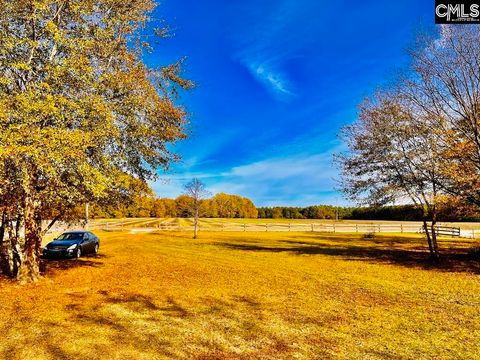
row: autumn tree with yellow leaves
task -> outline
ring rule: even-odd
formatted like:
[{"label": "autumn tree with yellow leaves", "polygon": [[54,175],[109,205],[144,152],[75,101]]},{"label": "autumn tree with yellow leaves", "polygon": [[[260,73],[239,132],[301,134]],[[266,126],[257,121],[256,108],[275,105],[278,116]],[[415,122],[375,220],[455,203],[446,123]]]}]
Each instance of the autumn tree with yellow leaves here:
[{"label": "autumn tree with yellow leaves", "polygon": [[[56,218],[61,218],[63,212],[77,205],[111,196],[119,178],[132,177],[143,180],[155,177],[157,168],[165,168],[177,157],[169,151],[167,145],[185,137],[186,112],[174,103],[179,89],[191,88],[192,84],[181,78],[181,62],[156,69],[149,68],[142,61],[143,52],[151,50],[142,31],[155,5],[153,0],[29,0],[7,1],[1,0],[0,31],[0,199],[1,218],[0,238],[8,253],[17,252],[15,276],[24,281],[36,280],[39,275],[39,256],[43,232],[42,223],[42,208],[51,206],[59,210]],[[16,238],[4,235],[22,223],[25,228],[25,237],[14,248],[4,243]],[[166,35],[162,29],[155,29],[156,36]]]},{"label": "autumn tree with yellow leaves", "polygon": [[424,227],[432,257],[437,258],[439,253],[435,230],[439,207],[444,207],[445,199],[454,199],[460,208],[468,204],[480,207],[480,25],[463,25],[442,25],[435,34],[420,34],[416,47],[411,52],[411,67],[392,88],[381,91],[372,99],[368,99],[361,105],[359,120],[343,129],[349,151],[339,157],[343,178],[343,190],[352,199],[375,204],[383,204],[395,201],[409,201],[417,206],[424,214]]}]

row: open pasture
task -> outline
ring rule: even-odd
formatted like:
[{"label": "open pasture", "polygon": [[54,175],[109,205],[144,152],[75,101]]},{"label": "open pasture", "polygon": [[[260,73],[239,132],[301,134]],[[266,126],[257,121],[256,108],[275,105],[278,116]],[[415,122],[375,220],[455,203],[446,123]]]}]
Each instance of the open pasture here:
[{"label": "open pasture", "polygon": [[[309,231],[335,233],[384,233],[388,234],[403,233],[419,233],[423,231],[422,222],[410,221],[363,220],[331,220],[309,219],[235,219],[201,218],[199,222],[200,231],[223,231],[274,232],[305,232]],[[139,231],[155,230],[174,231],[187,231],[193,228],[193,219],[189,218],[126,218],[124,219],[95,219],[90,222],[90,228],[100,230],[116,230],[135,229]],[[455,227],[461,228],[461,237],[480,238],[480,223],[470,222],[439,222],[438,226]],[[69,228],[67,226],[60,225],[60,228]]]},{"label": "open pasture", "polygon": [[444,258],[437,266],[426,260],[425,243],[421,237],[413,235],[364,237],[360,234],[282,233],[253,233],[227,232],[201,233],[200,238],[193,241],[190,233],[170,232],[135,234],[125,232],[97,232],[102,241],[100,255],[73,260],[45,262],[46,276],[37,283],[23,286],[0,278],[0,357],[4,359],[161,359],[166,358],[229,359],[391,358],[440,359],[477,357],[480,338],[480,264],[467,253],[478,244],[469,239],[440,239]]}]

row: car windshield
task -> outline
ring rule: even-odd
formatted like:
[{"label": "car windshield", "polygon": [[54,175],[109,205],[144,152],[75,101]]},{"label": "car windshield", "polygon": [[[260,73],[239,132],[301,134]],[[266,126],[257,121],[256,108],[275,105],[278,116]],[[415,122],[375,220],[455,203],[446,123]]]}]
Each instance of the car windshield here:
[{"label": "car windshield", "polygon": [[84,234],[82,233],[64,233],[57,238],[58,241],[65,241],[78,240],[82,240]]}]

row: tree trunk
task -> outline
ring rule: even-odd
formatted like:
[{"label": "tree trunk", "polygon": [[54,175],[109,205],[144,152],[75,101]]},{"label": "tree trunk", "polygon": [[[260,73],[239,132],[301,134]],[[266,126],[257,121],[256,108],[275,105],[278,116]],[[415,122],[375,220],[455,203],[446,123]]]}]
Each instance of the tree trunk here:
[{"label": "tree trunk", "polygon": [[432,220],[431,222],[432,240],[432,246],[433,250],[432,257],[434,260],[438,260],[439,256],[439,251],[438,246],[436,229],[435,229],[437,221],[436,207],[434,205],[433,207],[431,216]]},{"label": "tree trunk", "polygon": [[435,228],[435,224],[433,221],[431,225],[432,237],[432,246],[433,250],[431,253],[431,255],[434,260],[438,260],[439,258],[439,251],[438,247],[437,236]]},{"label": "tree trunk", "polygon": [[21,216],[17,217],[17,222],[14,229],[12,220],[8,224],[8,228],[9,240],[8,244],[9,258],[9,270],[10,276],[16,278],[20,267],[22,262],[22,256],[20,243],[19,238],[19,223],[21,220]]},{"label": "tree trunk", "polygon": [[17,222],[14,229],[14,222],[9,217],[7,210],[5,210],[2,216],[2,224],[0,228],[0,245],[1,249],[0,256],[0,266],[3,273],[9,277],[16,278],[21,261],[21,252],[19,240],[19,223],[22,219],[17,217]]},{"label": "tree trunk", "polygon": [[7,211],[5,208],[2,212],[0,227],[0,268],[3,274],[8,276],[12,276],[10,264],[11,254],[9,243],[5,236],[6,232],[7,222]]},{"label": "tree trunk", "polygon": [[30,192],[26,192],[24,200],[24,213],[25,235],[25,241],[23,251],[23,259],[17,277],[22,283],[37,281],[40,275],[40,269],[39,265],[41,242],[41,228],[36,203]]},{"label": "tree trunk", "polygon": [[428,224],[427,223],[427,219],[425,218],[423,218],[423,226],[426,236],[429,248],[430,256],[433,257],[434,255],[434,250]]},{"label": "tree trunk", "polygon": [[22,263],[22,259],[23,259],[20,241],[20,232],[21,224],[23,220],[23,217],[21,213],[19,213],[16,222],[15,231],[13,234],[13,225],[12,228],[12,235],[10,238],[10,244],[12,251],[12,277],[18,277],[18,272]]},{"label": "tree trunk", "polygon": [[198,234],[198,219],[199,215],[198,213],[198,209],[195,209],[194,218],[194,239],[196,239]]},{"label": "tree trunk", "polygon": [[0,245],[3,244],[5,232],[6,216],[6,210],[5,208],[2,212],[2,215],[0,219]]},{"label": "tree trunk", "polygon": [[427,221],[424,217],[423,221],[423,225],[429,247],[430,257],[434,260],[438,260],[439,256],[438,245],[435,226],[436,225],[436,221],[432,221],[430,227],[427,223]]}]

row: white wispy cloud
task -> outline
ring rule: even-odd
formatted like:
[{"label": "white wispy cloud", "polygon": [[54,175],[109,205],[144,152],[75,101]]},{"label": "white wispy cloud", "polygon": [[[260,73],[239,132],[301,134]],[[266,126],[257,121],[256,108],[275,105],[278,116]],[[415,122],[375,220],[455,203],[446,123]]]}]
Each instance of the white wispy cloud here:
[{"label": "white wispy cloud", "polygon": [[297,154],[284,157],[275,157],[261,160],[233,167],[224,171],[208,173],[194,172],[165,176],[161,181],[150,184],[159,196],[175,197],[181,194],[183,185],[194,177],[199,178],[206,183],[209,190],[213,193],[223,192],[237,194],[251,198],[258,205],[264,206],[279,205],[296,205],[300,206],[319,203],[344,203],[341,196],[335,192],[335,180],[337,172],[332,162],[332,151],[318,154]]},{"label": "white wispy cloud", "polygon": [[330,153],[311,155],[308,154],[294,155],[284,158],[273,158],[260,161],[245,165],[235,167],[226,175],[248,178],[252,177],[261,180],[281,180],[296,177],[306,177],[307,174],[310,179],[323,185],[331,179],[336,173],[333,168],[332,157]]},{"label": "white wispy cloud", "polygon": [[270,68],[265,64],[259,64],[251,63],[247,65],[249,69],[256,79],[262,83],[270,90],[277,94],[290,95],[295,95],[292,91],[290,82],[283,73],[279,71],[275,71]]},{"label": "white wispy cloud", "polygon": [[292,44],[296,40],[291,38],[291,33],[288,28],[291,24],[290,18],[299,6],[296,2],[289,0],[283,0],[275,4],[268,14],[263,13],[258,15],[261,20],[249,29],[249,33],[241,32],[244,37],[238,40],[238,49],[234,56],[235,59],[245,66],[255,79],[264,86],[275,96],[280,99],[284,99],[296,95],[294,85],[290,79],[284,65],[285,61],[289,59],[295,50]]}]

